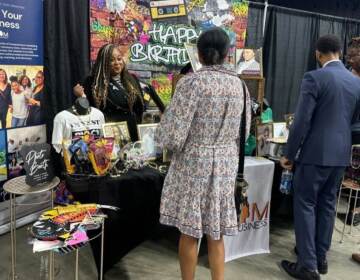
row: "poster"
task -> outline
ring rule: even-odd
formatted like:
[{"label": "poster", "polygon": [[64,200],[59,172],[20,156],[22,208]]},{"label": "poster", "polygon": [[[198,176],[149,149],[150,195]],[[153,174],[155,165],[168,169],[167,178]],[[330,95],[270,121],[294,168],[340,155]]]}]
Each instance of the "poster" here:
[{"label": "poster", "polygon": [[119,46],[121,52],[127,59],[127,65],[129,70],[136,75],[139,79],[151,84],[155,89],[165,105],[169,104],[171,96],[173,74],[178,71],[190,61],[184,44],[195,44],[202,31],[215,26],[222,27],[230,37],[231,45],[228,61],[235,65],[235,56],[237,48],[244,48],[246,34],[248,11],[248,4],[240,0],[113,0],[90,0],[91,59],[93,63],[101,46],[107,43],[113,43]]},{"label": "poster", "polygon": [[0,104],[0,114],[1,128],[20,127],[28,125],[37,125],[43,123],[43,119],[41,113],[41,102],[43,98],[43,88],[44,84],[43,67],[43,1],[39,0],[0,0]]},{"label": "poster", "polygon": [[9,170],[9,179],[22,175],[25,175],[24,164],[23,158],[21,157],[20,152],[21,148],[25,145],[29,145],[36,144],[46,143],[46,125],[41,125],[39,126],[25,127],[13,129],[9,129],[7,132],[7,158]]},{"label": "poster", "polygon": [[[46,130],[42,114],[44,81],[43,66],[43,0],[0,0],[0,232],[2,233],[8,230],[9,211],[7,202],[8,196],[2,189],[3,184],[9,179],[24,174],[22,158],[18,155],[22,145],[46,141]],[[45,207],[40,204],[36,206],[19,207],[17,218],[21,218],[22,223],[30,222],[29,215]],[[39,195],[30,199],[18,196],[17,200],[30,202],[44,196]]]}]

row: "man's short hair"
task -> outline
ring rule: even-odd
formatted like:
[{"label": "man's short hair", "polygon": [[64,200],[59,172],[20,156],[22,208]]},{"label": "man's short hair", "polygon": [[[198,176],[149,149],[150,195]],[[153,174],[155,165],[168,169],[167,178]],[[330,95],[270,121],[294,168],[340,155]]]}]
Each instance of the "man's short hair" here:
[{"label": "man's short hair", "polygon": [[335,53],[340,53],[342,48],[341,47],[341,42],[339,38],[337,36],[333,35],[326,35],[319,38],[316,44],[316,49],[320,52],[324,54]]}]

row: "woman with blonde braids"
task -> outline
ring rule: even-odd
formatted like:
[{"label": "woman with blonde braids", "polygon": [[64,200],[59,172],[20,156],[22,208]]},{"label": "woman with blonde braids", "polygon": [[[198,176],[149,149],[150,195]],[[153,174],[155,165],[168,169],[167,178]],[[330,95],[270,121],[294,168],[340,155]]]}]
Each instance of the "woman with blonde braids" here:
[{"label": "woman with blonde braids", "polygon": [[91,105],[101,110],[105,116],[106,122],[114,122],[127,121],[130,135],[132,140],[136,141],[138,137],[136,124],[141,122],[144,106],[142,91],[139,83],[135,77],[128,72],[123,58],[117,47],[113,44],[106,44],[100,49],[95,63],[93,67],[91,75],[85,80],[84,87],[80,85],[76,85],[74,89],[75,95],[80,96],[85,93]]}]

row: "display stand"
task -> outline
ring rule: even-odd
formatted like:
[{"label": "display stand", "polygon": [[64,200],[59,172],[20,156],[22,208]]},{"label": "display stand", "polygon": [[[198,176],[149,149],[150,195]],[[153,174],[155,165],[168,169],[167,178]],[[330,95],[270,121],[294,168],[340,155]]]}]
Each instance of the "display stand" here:
[{"label": "display stand", "polygon": [[[90,244],[91,241],[100,237],[101,237],[101,242],[100,261],[100,268],[99,275],[98,279],[101,280],[103,279],[103,270],[104,250],[104,229],[105,217],[101,218],[101,223],[98,224],[101,226],[101,232],[96,235],[87,241],[87,244]],[[79,252],[80,248],[79,247],[75,249],[75,271],[74,278],[75,280],[79,280]],[[55,249],[48,249],[51,255],[52,254],[53,254],[55,250],[63,248],[67,248],[67,246],[62,246],[64,247],[58,247]],[[49,279],[55,279],[50,277],[49,275]]]},{"label": "display stand", "polygon": [[[16,273],[16,205],[24,205],[26,204],[16,204],[16,195],[28,195],[51,191],[50,206],[52,209],[54,206],[53,200],[54,190],[58,185],[60,181],[58,177],[54,177],[52,181],[32,187],[25,183],[25,176],[21,176],[10,180],[5,183],[3,187],[4,191],[10,194],[10,223],[11,245],[11,266],[10,279],[14,280],[19,279]],[[49,278],[50,280],[54,279],[54,257],[53,252],[49,252]],[[25,205],[32,205],[43,203],[49,201],[43,201],[39,203],[31,203]]]}]

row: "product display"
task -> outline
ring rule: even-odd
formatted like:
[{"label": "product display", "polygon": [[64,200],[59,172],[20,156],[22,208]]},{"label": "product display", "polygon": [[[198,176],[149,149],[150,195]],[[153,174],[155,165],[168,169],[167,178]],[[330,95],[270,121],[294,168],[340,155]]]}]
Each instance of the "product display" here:
[{"label": "product display", "polygon": [[63,143],[70,142],[80,138],[85,135],[91,135],[97,138],[102,135],[102,126],[105,122],[104,114],[99,110],[93,107],[90,107],[90,113],[83,115],[79,115],[76,111],[71,108],[70,110],[65,110],[57,114],[54,120],[54,125],[52,137],[52,144],[57,152],[60,153],[63,147]]},{"label": "product display", "polygon": [[59,207],[46,211],[39,218],[33,225],[30,230],[31,233],[35,239],[33,246],[33,251],[36,252],[50,250],[54,250],[60,253],[67,253],[84,245],[89,239],[86,232],[89,230],[98,228],[106,217],[100,210],[104,208],[114,210],[118,210],[117,207],[93,204],[78,204]]}]

